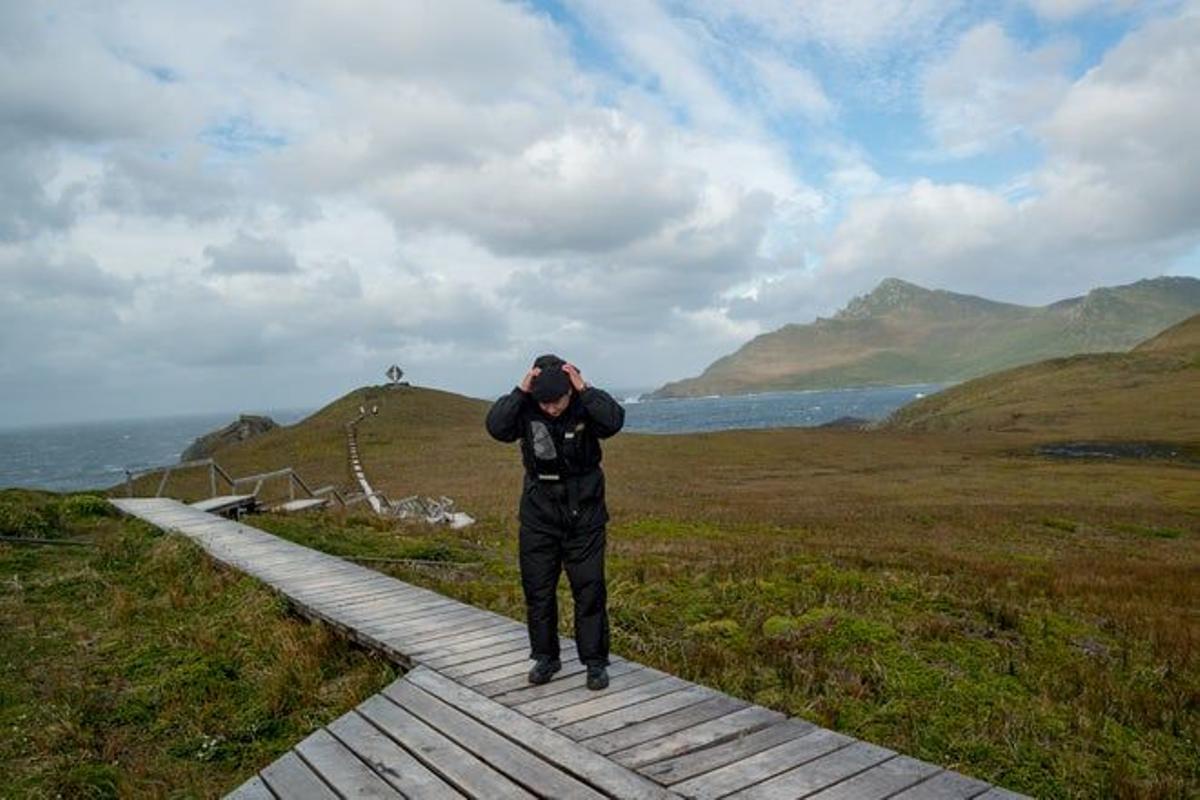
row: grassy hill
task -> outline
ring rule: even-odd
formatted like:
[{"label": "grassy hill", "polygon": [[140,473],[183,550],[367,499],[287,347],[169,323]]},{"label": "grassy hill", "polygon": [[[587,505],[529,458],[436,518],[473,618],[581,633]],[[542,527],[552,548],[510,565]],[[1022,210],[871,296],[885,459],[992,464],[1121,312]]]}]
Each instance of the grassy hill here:
[{"label": "grassy hill", "polygon": [[1024,432],[1055,439],[1146,440],[1200,444],[1200,315],[1196,315],[1125,353],[1092,354],[1053,359],[979,378],[909,404],[892,415],[885,425],[892,430]]},{"label": "grassy hill", "polygon": [[[614,651],[721,690],[1042,797],[1171,797],[1200,792],[1193,743],[1200,738],[1200,623],[1193,610],[1200,606],[1200,497],[1195,468],[1167,461],[1109,460],[1062,461],[1033,455],[1042,430],[854,430],[787,429],[662,436],[622,433],[604,445],[610,510],[608,569]],[[216,458],[236,475],[296,465],[310,482],[351,486],[342,427],[363,406],[380,408],[359,425],[360,451],[371,482],[391,496],[448,494],[480,522],[460,533],[374,520],[364,510],[299,517],[256,516],[253,524],[328,552],[402,558],[417,555],[484,562],[473,573],[448,575],[395,564],[380,569],[477,605],[523,620],[515,515],[522,474],[516,446],[492,442],[482,427],[488,403],[428,389],[365,387],[339,399],[303,422],[223,449]],[[1192,374],[1175,346],[1188,337],[1177,331],[1124,358],[1172,365],[1174,379]],[[167,493],[202,495],[207,486],[172,480]],[[570,601],[565,579],[560,586],[563,633],[570,632]],[[1161,411],[1190,425],[1184,400]],[[1125,392],[1156,376],[1137,368]]]},{"label": "grassy hill", "polygon": [[1174,277],[1145,280],[1125,286],[1097,289],[1082,297],[1073,298],[1042,307],[1026,307],[938,290],[930,290],[895,279],[884,280],[872,293],[855,299],[834,317],[803,325],[793,324],[753,339],[739,350],[714,362],[700,376],[665,385],[650,395],[657,398],[742,393],[754,391],[960,381],[1043,359],[1092,352],[1124,350],[1200,310],[1200,280]]}]

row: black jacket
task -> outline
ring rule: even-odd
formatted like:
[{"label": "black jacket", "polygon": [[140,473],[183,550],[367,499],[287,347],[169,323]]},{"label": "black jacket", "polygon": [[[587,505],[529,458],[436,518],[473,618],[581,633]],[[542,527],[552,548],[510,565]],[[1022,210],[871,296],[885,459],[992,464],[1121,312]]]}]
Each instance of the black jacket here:
[{"label": "black jacket", "polygon": [[492,437],[505,443],[520,440],[525,477],[519,512],[522,525],[543,532],[594,530],[608,522],[603,472],[600,467],[602,456],[599,440],[616,434],[623,427],[625,411],[609,394],[595,387],[588,387],[581,393],[573,392],[568,408],[556,419],[544,414],[535,400],[518,388],[494,402],[486,418],[486,427]]}]

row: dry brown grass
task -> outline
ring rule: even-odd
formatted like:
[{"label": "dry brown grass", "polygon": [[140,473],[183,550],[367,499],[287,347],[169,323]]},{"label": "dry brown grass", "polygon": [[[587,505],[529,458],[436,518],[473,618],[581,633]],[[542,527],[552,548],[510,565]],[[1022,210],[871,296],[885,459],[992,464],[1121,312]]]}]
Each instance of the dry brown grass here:
[{"label": "dry brown grass", "polygon": [[[1061,461],[1033,455],[1045,433],[1014,431],[928,432],[783,429],[672,436],[622,434],[605,445],[610,511],[610,590],[615,650],[658,667],[933,761],[1043,796],[1173,797],[1199,790],[1200,705],[1200,469],[1171,461]],[[516,502],[521,480],[518,453],[487,438],[482,422],[488,403],[428,390],[362,389],[323,410],[315,420],[224,451],[217,458],[236,474],[300,464],[308,480],[351,486],[340,425],[363,404],[381,403],[381,413],[360,425],[359,446],[371,481],[391,496],[448,494],[481,522],[464,534],[439,534],[492,564],[479,578],[451,579],[398,569],[399,576],[520,618],[522,611],[515,567]],[[282,520],[276,531],[347,553],[390,534],[367,527],[343,527],[334,519],[320,536]],[[1171,435],[1200,441],[1197,431],[1177,422]],[[410,549],[419,534],[408,530],[395,540]]]}]

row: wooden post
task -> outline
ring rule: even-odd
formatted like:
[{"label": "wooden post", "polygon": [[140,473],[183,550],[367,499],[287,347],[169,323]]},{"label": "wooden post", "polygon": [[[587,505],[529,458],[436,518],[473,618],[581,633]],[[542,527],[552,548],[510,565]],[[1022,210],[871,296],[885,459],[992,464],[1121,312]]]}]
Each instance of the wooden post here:
[{"label": "wooden post", "polygon": [[289,500],[293,502],[296,498],[296,484],[294,472],[290,472],[288,480]]},{"label": "wooden post", "polygon": [[125,471],[126,477],[127,493],[129,497],[134,497],[134,488],[132,474],[130,470],[126,469]]},{"label": "wooden post", "polygon": [[215,497],[217,493],[216,486],[216,473],[215,462],[210,462],[209,467],[210,489],[210,497]]}]

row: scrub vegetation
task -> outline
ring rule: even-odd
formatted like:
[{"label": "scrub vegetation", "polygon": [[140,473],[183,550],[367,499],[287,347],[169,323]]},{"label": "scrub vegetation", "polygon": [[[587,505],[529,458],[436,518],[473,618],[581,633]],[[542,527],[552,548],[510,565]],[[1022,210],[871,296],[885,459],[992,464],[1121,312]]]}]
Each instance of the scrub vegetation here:
[{"label": "scrub vegetation", "polygon": [[[787,429],[666,436],[622,434],[605,444],[609,510],[609,583],[614,652],[852,735],[1040,797],[1194,797],[1200,792],[1200,474],[1193,456],[1200,444],[1193,399],[1198,363],[1193,322],[1129,358],[1069,361],[1052,381],[1053,365],[1033,366],[1024,403],[1058,404],[1058,413],[1033,414],[1021,425],[987,423],[1000,401],[993,378],[961,385],[939,418],[936,396],[921,408],[922,423],[868,431]],[[372,483],[392,496],[448,494],[480,522],[461,533],[385,523],[357,514],[259,518],[255,523],[289,538],[340,554],[484,562],[469,573],[379,564],[401,578],[522,620],[515,512],[522,477],[517,451],[488,439],[482,425],[488,402],[425,389],[370,387],[353,392],[302,423],[220,451],[217,458],[236,476],[292,464],[311,482],[350,486],[343,426],[363,406],[380,408],[359,425],[359,449]],[[1040,454],[1046,445],[1066,440],[1134,444],[1153,439],[1152,457],[1057,458]],[[180,476],[167,493],[202,496],[207,478]],[[570,632],[570,596],[562,579],[563,633]]]},{"label": "scrub vegetation", "polygon": [[183,537],[165,536],[138,521],[117,519],[111,506],[100,498],[12,490],[0,492],[0,533],[78,542],[86,546],[0,544],[0,798],[218,797],[237,786],[252,772],[277,757],[318,726],[345,712],[395,677],[391,665],[335,636],[326,628],[291,615],[282,601],[254,580],[220,568]]}]

